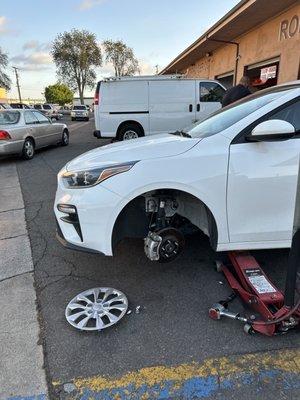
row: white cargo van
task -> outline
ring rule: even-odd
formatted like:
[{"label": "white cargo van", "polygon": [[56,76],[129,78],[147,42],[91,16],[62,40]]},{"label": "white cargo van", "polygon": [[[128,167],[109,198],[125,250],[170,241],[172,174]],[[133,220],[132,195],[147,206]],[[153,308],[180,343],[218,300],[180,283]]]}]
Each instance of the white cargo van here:
[{"label": "white cargo van", "polygon": [[205,79],[188,79],[178,75],[152,76],[109,78],[98,82],[94,100],[95,120],[96,130],[93,135],[100,138],[116,138],[120,140],[126,140],[148,135],[173,132],[184,128],[207,117],[214,111],[220,108],[225,89],[219,82]]}]

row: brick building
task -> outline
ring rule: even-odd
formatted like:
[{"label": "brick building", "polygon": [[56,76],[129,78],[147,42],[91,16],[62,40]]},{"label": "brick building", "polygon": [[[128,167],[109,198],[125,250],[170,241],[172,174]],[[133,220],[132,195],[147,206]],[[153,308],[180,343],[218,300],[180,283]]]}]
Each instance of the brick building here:
[{"label": "brick building", "polygon": [[251,79],[254,86],[261,87],[267,87],[280,83],[300,79],[300,0],[243,0],[198,39],[174,59],[160,74],[182,73],[191,78],[197,77],[217,79],[228,87],[238,81],[242,75],[248,75]]}]

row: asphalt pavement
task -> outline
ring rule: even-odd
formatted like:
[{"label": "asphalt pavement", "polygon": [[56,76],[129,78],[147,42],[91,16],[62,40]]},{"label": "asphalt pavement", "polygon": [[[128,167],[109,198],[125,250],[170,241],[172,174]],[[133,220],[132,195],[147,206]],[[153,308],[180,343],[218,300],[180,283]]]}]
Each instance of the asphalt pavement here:
[{"label": "asphalt pavement", "polygon": [[[127,240],[120,244],[114,258],[66,250],[55,240],[55,221],[53,211],[57,173],[68,161],[86,151],[107,144],[111,140],[98,140],[93,137],[94,121],[89,122],[67,122],[70,129],[70,143],[68,147],[52,147],[38,151],[32,161],[26,162],[16,159],[18,172],[25,205],[26,218],[33,258],[35,281],[41,325],[47,376],[51,399],[78,399],[143,398],[142,394],[130,394],[130,390],[123,395],[99,394],[101,385],[96,388],[91,377],[111,380],[126,376],[133,371],[144,371],[153,368],[163,368],[168,377],[175,367],[206,364],[208,360],[230,359],[250,354],[257,355],[267,352],[280,355],[288,348],[296,354],[300,344],[299,335],[296,331],[283,336],[273,338],[246,335],[238,322],[227,320],[216,322],[208,319],[208,309],[212,304],[230,294],[224,279],[214,268],[215,255],[204,235],[198,234],[189,236],[184,254],[171,264],[152,263],[144,256],[142,240]],[[67,303],[78,293],[96,286],[114,287],[122,291],[128,296],[132,313],[125,316],[118,325],[98,333],[89,333],[77,331],[66,322],[64,313]],[[257,259],[278,285],[284,286],[284,275],[288,252],[276,250],[255,252]],[[240,388],[236,388],[236,397],[232,397],[234,392],[228,389],[219,392],[214,390],[204,395],[191,397],[180,390],[180,378],[175,396],[166,391],[164,395],[152,395],[144,398],[233,398],[257,399],[257,393],[248,390],[243,395]],[[79,391],[79,379],[89,385],[89,395]],[[266,389],[261,398],[267,399],[274,395],[274,390]],[[299,393],[300,387],[289,387],[289,397]],[[136,306],[140,306],[140,313],[135,312]]]}]

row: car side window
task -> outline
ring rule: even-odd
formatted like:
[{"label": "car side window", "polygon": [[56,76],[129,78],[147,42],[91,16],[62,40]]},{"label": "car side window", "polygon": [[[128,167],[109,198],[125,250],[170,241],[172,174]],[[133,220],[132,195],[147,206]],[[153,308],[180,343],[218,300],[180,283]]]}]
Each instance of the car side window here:
[{"label": "car side window", "polygon": [[38,121],[33,112],[30,111],[26,111],[24,115],[25,123],[28,124],[37,124],[38,122]]},{"label": "car side window", "polygon": [[33,112],[39,123],[43,124],[48,123],[50,122],[48,118],[41,113],[37,111],[33,111]]},{"label": "car side window", "polygon": [[218,83],[214,82],[201,82],[200,85],[200,102],[222,102],[223,97],[225,93],[225,91]]},{"label": "car side window", "polygon": [[291,104],[276,112],[266,119],[268,120],[272,120],[276,119],[283,120],[292,124],[297,132],[300,133],[300,100],[297,101]]}]

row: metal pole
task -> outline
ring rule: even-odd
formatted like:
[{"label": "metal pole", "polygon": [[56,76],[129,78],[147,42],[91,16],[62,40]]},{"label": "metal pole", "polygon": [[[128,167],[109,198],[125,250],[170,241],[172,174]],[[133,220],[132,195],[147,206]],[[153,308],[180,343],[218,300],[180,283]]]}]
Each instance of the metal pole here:
[{"label": "metal pole", "polygon": [[297,189],[295,211],[293,233],[292,245],[289,256],[287,276],[286,280],[285,295],[285,306],[292,308],[295,304],[295,292],[298,266],[300,265],[300,156],[299,159],[299,168]]},{"label": "metal pole", "polygon": [[13,68],[15,72],[16,80],[18,91],[19,99],[20,103],[22,103],[21,94],[19,81],[18,68],[16,67],[11,67]]},{"label": "metal pole", "polygon": [[239,53],[239,43],[237,42],[229,41],[218,39],[214,39],[207,36],[206,35],[206,40],[222,43],[227,44],[235,45],[236,47],[236,56],[235,63],[234,80],[234,85],[238,84],[237,83],[238,66],[240,54]]}]

